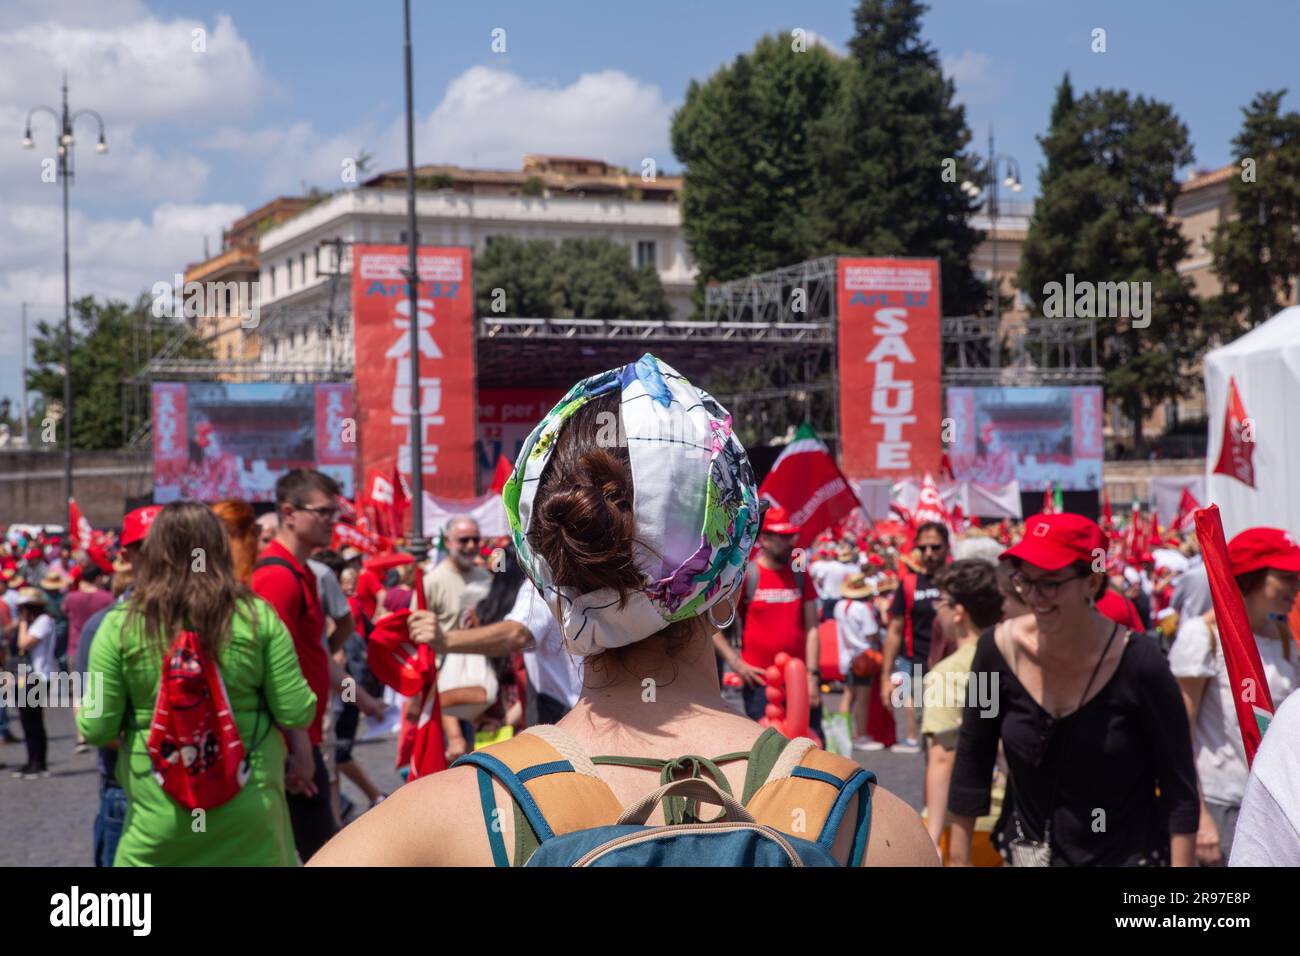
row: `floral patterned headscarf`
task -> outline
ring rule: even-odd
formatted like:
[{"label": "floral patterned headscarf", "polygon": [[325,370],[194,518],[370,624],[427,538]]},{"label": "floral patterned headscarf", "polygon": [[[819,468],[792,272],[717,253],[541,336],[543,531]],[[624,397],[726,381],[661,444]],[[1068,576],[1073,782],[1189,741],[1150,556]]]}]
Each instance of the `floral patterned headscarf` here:
[{"label": "floral patterned headscarf", "polygon": [[[503,499],[521,567],[546,599],[573,653],[587,655],[639,641],[675,622],[703,614],[724,600],[734,599],[720,614],[730,614],[759,528],[760,510],[754,475],[744,449],[731,430],[731,416],[709,394],[648,353],[637,362],[578,381],[533,430],[521,449],[513,474],[503,489]],[[555,584],[550,567],[527,541],[535,495],[561,429],[577,410],[597,396],[616,391],[620,393],[620,419],[607,429],[613,441],[627,443],[634,485],[633,513],[636,529],[632,560],[645,581],[620,610],[617,592],[607,588],[584,594]]]}]

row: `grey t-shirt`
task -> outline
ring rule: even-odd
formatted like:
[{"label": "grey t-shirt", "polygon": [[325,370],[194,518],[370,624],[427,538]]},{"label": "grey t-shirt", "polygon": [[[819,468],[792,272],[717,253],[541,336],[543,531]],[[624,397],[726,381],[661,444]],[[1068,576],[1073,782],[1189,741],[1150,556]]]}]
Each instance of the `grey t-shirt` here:
[{"label": "grey t-shirt", "polygon": [[1197,556],[1194,562],[1174,580],[1174,591],[1170,601],[1170,606],[1179,613],[1181,620],[1203,615],[1213,608],[1207,572],[1201,558]]},{"label": "grey t-shirt", "polygon": [[319,595],[323,611],[327,619],[323,624],[322,639],[328,649],[331,619],[336,621],[350,614],[350,607],[337,579],[329,567],[320,562],[309,559],[307,563],[308,567],[316,576]]},{"label": "grey t-shirt", "polygon": [[1277,710],[1253,762],[1237,822],[1229,865],[1234,867],[1247,866],[1300,867],[1300,745],[1300,694],[1293,694]]}]

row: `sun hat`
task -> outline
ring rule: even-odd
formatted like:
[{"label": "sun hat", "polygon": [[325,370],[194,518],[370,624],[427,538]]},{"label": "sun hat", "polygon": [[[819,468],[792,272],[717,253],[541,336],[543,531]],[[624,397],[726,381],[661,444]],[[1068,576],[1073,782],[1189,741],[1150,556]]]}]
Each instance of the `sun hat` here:
[{"label": "sun hat", "polygon": [[40,589],[32,587],[23,587],[18,590],[19,599],[18,606],[40,606],[44,607],[47,603],[47,597]]},{"label": "sun hat", "polygon": [[[755,478],[743,446],[732,431],[730,414],[707,392],[696,387],[674,369],[648,353],[633,363],[595,375],[577,382],[532,431],[522,447],[502,496],[519,564],[550,606],[571,651],[582,656],[640,641],[674,623],[703,614],[732,597],[744,578],[744,571],[758,531],[759,503]],[[624,602],[613,588],[603,588],[587,593],[556,584],[552,570],[527,539],[535,512],[534,499],[562,429],[577,411],[598,396],[619,395],[620,437],[625,438],[632,475],[635,533],[631,558],[644,586],[626,594]]]},{"label": "sun hat", "polygon": [[859,572],[849,575],[841,585],[841,597],[849,599],[863,599],[875,596],[876,589],[864,573]]}]

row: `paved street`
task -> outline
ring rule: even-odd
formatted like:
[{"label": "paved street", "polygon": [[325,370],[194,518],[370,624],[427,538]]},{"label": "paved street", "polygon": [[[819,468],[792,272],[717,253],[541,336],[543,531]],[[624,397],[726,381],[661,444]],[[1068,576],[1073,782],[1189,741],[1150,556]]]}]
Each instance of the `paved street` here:
[{"label": "paved street", "polygon": [[[49,752],[50,778],[33,781],[14,780],[10,772],[26,760],[23,744],[0,745],[0,761],[8,765],[0,773],[0,866],[82,866],[91,864],[93,823],[98,801],[98,780],[94,751],[80,756],[73,753],[75,742],[71,711],[53,708],[45,716],[50,739]],[[922,758],[918,755],[897,755],[886,752],[857,755],[862,765],[874,771],[882,784],[919,810],[922,784]],[[357,743],[353,753],[382,791],[391,791],[400,785],[400,778],[394,770],[395,739],[389,738]],[[364,799],[346,781],[343,792],[356,802]],[[16,735],[20,733],[15,713],[10,725]],[[833,709],[836,697],[830,696],[826,701]]]}]

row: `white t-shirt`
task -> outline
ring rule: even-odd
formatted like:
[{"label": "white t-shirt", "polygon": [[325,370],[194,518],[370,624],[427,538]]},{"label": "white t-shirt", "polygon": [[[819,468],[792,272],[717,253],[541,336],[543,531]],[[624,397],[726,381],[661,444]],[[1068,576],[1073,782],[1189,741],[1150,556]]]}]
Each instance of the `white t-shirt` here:
[{"label": "white t-shirt", "polygon": [[837,636],[841,674],[848,678],[853,658],[863,651],[872,648],[879,648],[879,626],[873,609],[868,601],[842,599],[835,605],[834,616],[837,627]]},{"label": "white t-shirt", "polygon": [[1300,867],[1300,745],[1300,693],[1278,707],[1258,749],[1246,786],[1234,834],[1229,866],[1253,866]]},{"label": "white t-shirt", "polygon": [[56,672],[56,631],[53,618],[47,614],[41,614],[28,626],[28,636],[37,638],[39,642],[28,649],[33,672],[47,675]]},{"label": "white t-shirt", "polygon": [[524,651],[524,662],[529,681],[537,692],[543,693],[571,708],[576,704],[582,688],[583,670],[581,658],[571,654],[566,647],[561,630],[550,609],[531,582],[525,581],[519,589],[513,606],[506,619],[523,624],[533,636],[533,646]]},{"label": "white t-shirt", "polygon": [[[1203,795],[1207,800],[1231,806],[1239,806],[1244,794],[1248,772],[1233,696],[1224,660],[1220,634],[1212,640],[1203,617],[1192,617],[1182,622],[1167,659],[1174,677],[1211,678],[1204,691],[1192,735],[1197,768]],[[1256,641],[1275,708],[1292,693],[1300,682],[1300,675],[1295,652],[1289,662],[1283,657],[1281,640],[1256,636]]]},{"label": "white t-shirt", "polygon": [[823,600],[840,599],[843,583],[848,577],[860,571],[857,565],[836,560],[822,560],[813,562],[809,568],[818,597]]}]

